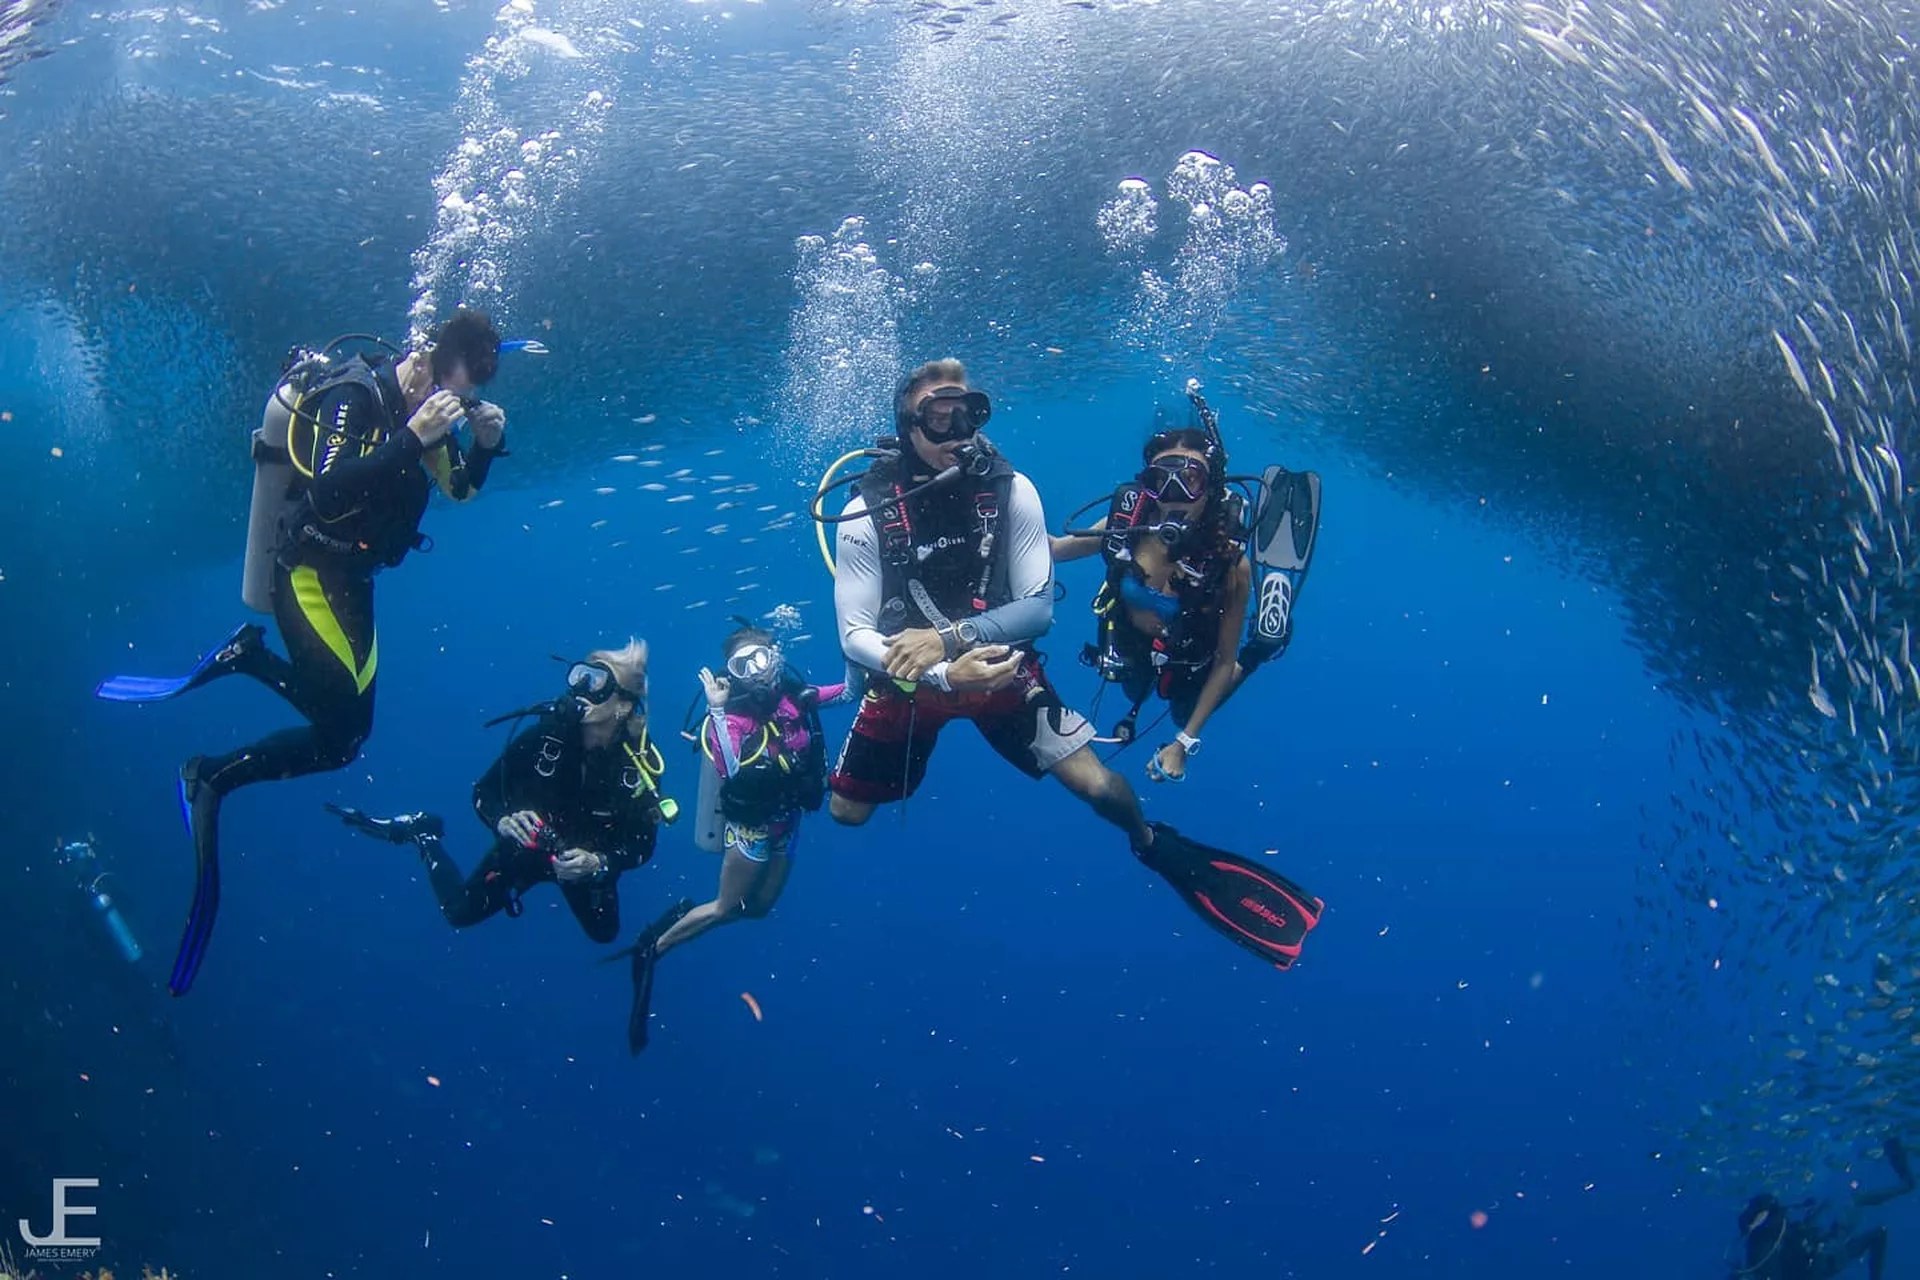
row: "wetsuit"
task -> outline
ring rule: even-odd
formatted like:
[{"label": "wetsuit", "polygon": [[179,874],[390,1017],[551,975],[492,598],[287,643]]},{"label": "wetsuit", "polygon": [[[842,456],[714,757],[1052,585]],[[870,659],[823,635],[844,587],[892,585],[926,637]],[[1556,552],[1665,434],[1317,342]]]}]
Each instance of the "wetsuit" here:
[{"label": "wetsuit", "polygon": [[456,928],[467,927],[505,911],[518,916],[520,895],[537,884],[555,881],[585,933],[596,942],[613,942],[619,932],[618,876],[649,861],[655,849],[660,809],[647,746],[619,741],[591,752],[583,745],[581,725],[569,716],[552,716],[517,736],[473,788],[473,808],[491,834],[503,817],[522,810],[535,812],[555,836],[554,852],[578,847],[604,856],[607,864],[603,872],[577,880],[558,882],[549,853],[499,836],[470,875],[464,875],[442,845],[437,823],[413,833],[444,916]]},{"label": "wetsuit", "polygon": [[1158,639],[1136,629],[1127,617],[1115,617],[1108,640],[1114,655],[1120,659],[1119,681],[1129,702],[1137,707],[1157,692],[1168,701],[1174,726],[1183,728],[1190,721],[1199,697],[1214,669],[1220,622],[1220,591],[1188,613],[1180,597],[1154,591],[1136,571],[1121,579],[1118,597],[1122,610],[1148,609],[1160,617],[1166,633]]},{"label": "wetsuit", "polygon": [[825,761],[817,708],[842,701],[848,690],[844,683],[813,687],[790,675],[784,679],[771,714],[765,713],[755,698],[736,696],[726,707],[712,708],[702,731],[702,749],[721,780],[719,800],[723,825],[723,847],[759,864],[791,853],[802,811],[818,810],[826,788]]},{"label": "wetsuit", "polygon": [[[374,366],[372,383],[345,381],[300,407],[337,439],[379,442],[361,456],[324,459],[289,506],[274,578],[272,609],[288,653],[285,659],[262,646],[252,646],[232,667],[253,677],[284,697],[310,723],[270,735],[245,748],[197,761],[197,781],[219,797],[246,785],[342,768],[354,759],[372,730],[378,647],[374,618],[373,574],[397,564],[422,540],[417,530],[436,481],[451,497],[464,502],[483,485],[493,460],[505,447],[476,448],[463,460],[451,444],[426,450],[406,424],[406,407],[391,363]],[[214,840],[211,822],[198,838]]]},{"label": "wetsuit", "polygon": [[885,674],[885,639],[905,631],[967,621],[979,644],[1025,645],[1047,632],[1052,622],[1052,565],[1040,498],[1030,481],[996,456],[994,471],[984,478],[960,477],[905,501],[904,519],[886,511],[886,500],[921,482],[895,462],[881,463],[864,480],[845,512],[880,511],[882,519],[847,520],[839,525],[835,598],[842,648],[850,661],[874,673],[830,780],[831,790],[851,800],[876,804],[902,799],[919,787],[941,726],[954,719],[971,720],[995,752],[1035,779],[1093,739],[1093,726],[1063,703],[1031,653],[1010,685],[994,692],[953,692],[946,685],[947,662],[936,663],[916,685],[905,686]]},{"label": "wetsuit", "polygon": [[[1185,727],[1217,662],[1222,610],[1232,574],[1245,555],[1244,543],[1211,525],[1203,535],[1209,547],[1202,554],[1169,549],[1169,591],[1153,589],[1135,556],[1133,540],[1123,534],[1106,536],[1101,549],[1107,570],[1106,586],[1096,607],[1102,613],[1098,639],[1087,651],[1087,660],[1101,669],[1106,679],[1118,681],[1135,710],[1156,693],[1168,702],[1175,726]],[[1121,532],[1136,522],[1143,508],[1135,484],[1118,489],[1108,514],[1108,530]],[[1131,616],[1138,612],[1152,613],[1160,622],[1161,634],[1157,637],[1136,629]],[[1238,514],[1222,523],[1226,529],[1238,528]]]}]

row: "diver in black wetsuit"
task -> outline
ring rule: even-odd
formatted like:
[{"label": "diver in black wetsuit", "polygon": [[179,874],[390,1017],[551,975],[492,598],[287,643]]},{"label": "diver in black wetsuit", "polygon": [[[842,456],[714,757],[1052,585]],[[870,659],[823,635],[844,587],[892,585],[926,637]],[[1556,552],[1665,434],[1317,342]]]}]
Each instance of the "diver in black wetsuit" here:
[{"label": "diver in black wetsuit", "polygon": [[[230,674],[249,675],[286,699],[308,722],[225,754],[190,758],[180,771],[180,800],[195,846],[197,877],[193,906],[168,985],[176,996],[190,990],[210,938],[219,902],[218,823],[221,800],[239,787],[341,768],[355,759],[372,728],[378,648],[375,630],[373,576],[425,542],[417,530],[434,487],[463,502],[483,486],[493,459],[504,452],[505,414],[473,393],[496,372],[501,339],[486,314],[462,309],[438,329],[427,347],[394,360],[357,355],[341,361],[310,357],[294,368],[308,373],[299,386],[282,381],[273,398],[288,414],[284,448],[263,450],[256,435],[256,467],[266,456],[284,478],[273,485],[280,534],[271,569],[271,607],[289,655],[283,659],[266,647],[262,628],[248,623],[179,679],[116,677],[99,686],[98,697],[121,701],[160,701]],[[473,431],[473,447],[464,451],[450,430],[464,417]]]},{"label": "diver in black wetsuit", "polygon": [[[1776,1196],[1765,1192],[1752,1198],[1739,1215],[1742,1260],[1733,1271],[1731,1280],[1832,1280],[1864,1260],[1869,1280],[1882,1280],[1888,1239],[1885,1225],[1854,1234],[1847,1224],[1818,1225],[1819,1205],[1803,1205],[1798,1218]],[[1886,1157],[1898,1180],[1895,1186],[1872,1191],[1856,1190],[1852,1201],[1856,1207],[1874,1207],[1912,1191],[1916,1185],[1903,1142],[1896,1136],[1885,1143]]]},{"label": "diver in black wetsuit", "polygon": [[465,928],[502,912],[519,916],[523,893],[539,883],[556,882],[584,932],[595,942],[612,942],[619,933],[617,882],[622,873],[644,864],[653,855],[659,821],[673,819],[678,807],[657,789],[665,763],[646,733],[646,646],[634,641],[621,650],[596,651],[569,669],[569,698],[534,709],[539,723],[516,736],[473,788],[473,809],[497,839],[471,874],[464,876],[442,844],[444,822],[428,812],[381,819],[330,804],[326,807],[359,832],[418,847],[443,915],[454,928]]}]

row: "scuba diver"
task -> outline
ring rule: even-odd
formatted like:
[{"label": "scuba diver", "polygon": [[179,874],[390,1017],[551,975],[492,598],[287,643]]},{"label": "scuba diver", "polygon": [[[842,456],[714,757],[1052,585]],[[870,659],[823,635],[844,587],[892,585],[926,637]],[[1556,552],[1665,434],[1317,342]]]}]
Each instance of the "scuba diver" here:
[{"label": "scuba diver", "polygon": [[[1192,379],[1186,389],[1194,411],[1193,426],[1155,431],[1142,450],[1142,472],[1104,499],[1109,511],[1096,525],[1049,539],[1056,563],[1102,554],[1107,577],[1092,606],[1099,620],[1096,641],[1084,648],[1081,659],[1120,686],[1131,704],[1111,734],[1114,741],[1131,742],[1141,707],[1155,692],[1168,702],[1177,733],[1148,759],[1146,771],[1155,782],[1182,782],[1209,719],[1259,665],[1284,652],[1291,639],[1293,604],[1310,566],[1320,515],[1320,477],[1269,466],[1262,477],[1231,477],[1215,414]],[[1235,484],[1255,486],[1252,521]],[[1245,643],[1239,642],[1243,618],[1247,618]],[[1257,605],[1248,619],[1249,598]]]},{"label": "scuba diver", "polygon": [[489,724],[538,716],[537,724],[516,735],[473,788],[474,813],[497,838],[471,875],[464,875],[443,846],[444,821],[432,812],[381,818],[331,804],[325,807],[357,832],[417,848],[444,918],[458,930],[498,915],[520,916],[524,892],[541,883],[556,882],[583,931],[596,943],[613,942],[619,933],[617,883],[621,874],[646,863],[654,853],[659,824],[677,816],[677,805],[658,790],[665,763],[648,735],[646,700],[646,646],[631,640],[622,650],[597,650],[568,667],[567,696],[503,715]]},{"label": "scuba diver", "polygon": [[820,809],[826,793],[825,741],[817,710],[846,699],[847,684],[813,685],[789,665],[773,634],[738,618],[739,627],[723,641],[724,676],[704,667],[699,672],[707,714],[697,731],[688,731],[702,757],[695,834],[696,846],[723,855],[715,898],[703,904],[681,901],[642,932],[634,944],[620,954],[632,956],[633,1000],[629,1023],[629,1051],[636,1055],[646,1047],[654,964],[667,951],[716,926],[745,917],[764,918],[778,900],[790,874],[801,815]]},{"label": "scuba diver", "polygon": [[[261,626],[244,624],[180,678],[112,677],[95,689],[101,699],[130,702],[159,702],[235,673],[252,677],[282,697],[309,722],[225,754],[192,757],[180,769],[178,795],[198,866],[193,901],[168,985],[175,996],[187,994],[204,958],[219,906],[218,820],[223,798],[242,786],[342,768],[354,760],[372,729],[378,649],[374,623],[374,575],[431,542],[417,531],[434,487],[462,502],[483,486],[494,459],[504,453],[505,413],[473,393],[493,377],[503,343],[488,316],[462,308],[441,325],[427,345],[408,354],[340,355],[355,334],[316,353],[297,352],[269,398],[262,425],[254,434],[255,482],[242,593],[246,605],[273,614],[286,647],[286,659],[268,649]],[[462,418],[471,426],[472,447],[463,447],[453,431]]]},{"label": "scuba diver", "polygon": [[[1799,1217],[1770,1192],[1754,1196],[1738,1214],[1740,1260],[1731,1272],[1735,1280],[1831,1280],[1863,1260],[1870,1280],[1882,1280],[1888,1241],[1886,1226],[1854,1234],[1848,1222],[1818,1223],[1822,1208],[1816,1201],[1798,1205]],[[1854,1191],[1853,1206],[1862,1208],[1880,1205],[1914,1190],[1915,1181],[1903,1142],[1897,1136],[1884,1143],[1885,1156],[1896,1177],[1895,1187]]]},{"label": "scuba diver", "polygon": [[75,877],[75,885],[90,913],[100,920],[100,926],[117,955],[128,964],[137,964],[143,956],[143,950],[115,899],[110,883],[117,878],[101,863],[93,836],[89,835],[85,839],[56,841],[55,862]]},{"label": "scuba diver", "polygon": [[[816,521],[838,525],[835,600],[843,651],[852,663],[873,675],[830,780],[832,817],[846,825],[862,825],[880,804],[903,800],[918,788],[941,729],[952,720],[971,720],[994,751],[1031,778],[1051,775],[1126,834],[1138,859],[1168,881],[1209,927],[1282,969],[1291,966],[1324,904],[1266,866],[1192,841],[1167,824],[1146,822],[1131,787],[1091,752],[1092,724],[1064,705],[1030,646],[1051,627],[1054,581],[1042,506],[1035,488],[979,433],[992,412],[987,395],[970,387],[960,361],[942,360],[921,365],[896,388],[896,437],[837,461],[824,478],[811,510]],[[821,513],[826,494],[846,483],[857,488],[840,516]],[[866,474],[835,482],[838,467],[860,455],[875,459]]]}]

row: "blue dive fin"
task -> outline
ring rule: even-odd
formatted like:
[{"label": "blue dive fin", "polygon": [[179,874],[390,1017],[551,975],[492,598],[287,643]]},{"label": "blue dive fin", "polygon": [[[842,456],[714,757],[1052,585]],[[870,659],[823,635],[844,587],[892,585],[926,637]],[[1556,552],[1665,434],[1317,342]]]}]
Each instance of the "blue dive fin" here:
[{"label": "blue dive fin", "polygon": [[263,642],[264,632],[258,625],[249,623],[239,627],[219,645],[203,656],[187,674],[177,677],[153,677],[126,675],[109,677],[96,687],[95,697],[109,701],[142,703],[168,700],[232,671],[240,659]]},{"label": "blue dive fin", "polygon": [[194,802],[199,787],[204,786],[198,775],[198,759],[189,762],[180,774],[179,793],[196,859],[196,881],[188,918],[168,984],[170,992],[176,997],[185,995],[191,988],[205,955],[217,915],[220,896],[220,873],[218,861],[218,804],[212,804],[204,816],[209,829],[200,830]]}]

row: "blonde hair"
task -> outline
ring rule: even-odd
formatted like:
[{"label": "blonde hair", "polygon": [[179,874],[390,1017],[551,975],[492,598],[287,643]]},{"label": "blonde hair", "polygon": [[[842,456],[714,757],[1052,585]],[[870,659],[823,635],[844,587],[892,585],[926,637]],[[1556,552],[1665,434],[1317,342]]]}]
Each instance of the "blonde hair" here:
[{"label": "blonde hair", "polygon": [[913,411],[912,397],[917,390],[930,385],[947,384],[969,385],[965,366],[959,359],[949,357],[925,362],[917,367],[900,383],[896,401],[896,423],[904,431],[907,419]]},{"label": "blonde hair", "polygon": [[[585,657],[586,662],[603,664],[613,672],[621,694],[633,704],[633,711],[626,721],[627,737],[637,741],[645,731],[648,651],[647,643],[631,637],[623,648],[593,650]],[[615,697],[588,707],[581,717],[584,724],[599,724],[615,719],[619,713]]]}]

